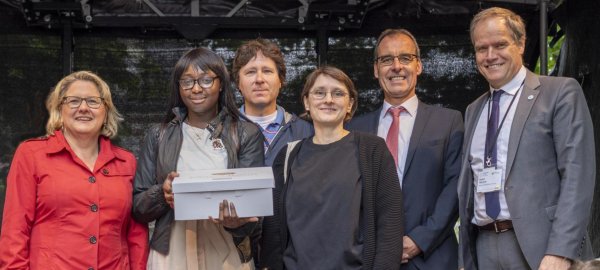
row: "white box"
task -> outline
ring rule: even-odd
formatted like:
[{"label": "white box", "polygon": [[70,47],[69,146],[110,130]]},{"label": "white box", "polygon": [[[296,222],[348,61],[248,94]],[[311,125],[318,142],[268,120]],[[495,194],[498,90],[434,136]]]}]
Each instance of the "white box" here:
[{"label": "white box", "polygon": [[180,172],[180,176],[174,179],[173,184],[175,220],[192,220],[207,219],[210,215],[214,218],[219,218],[219,204],[224,200],[234,203],[236,211],[239,217],[256,217],[273,215],[272,189],[274,188],[274,179],[271,167],[256,167],[252,168],[223,169],[219,170],[203,170],[188,172]]}]

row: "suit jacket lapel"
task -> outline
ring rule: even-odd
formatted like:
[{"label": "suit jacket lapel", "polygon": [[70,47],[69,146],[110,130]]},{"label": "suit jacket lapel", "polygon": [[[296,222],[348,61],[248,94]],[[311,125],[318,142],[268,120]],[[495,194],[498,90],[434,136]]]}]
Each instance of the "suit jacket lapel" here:
[{"label": "suit jacket lapel", "polygon": [[368,130],[373,134],[377,135],[378,133],[379,118],[382,110],[383,106],[380,106],[379,108],[371,113],[371,118],[368,124],[369,124]]},{"label": "suit jacket lapel", "polygon": [[470,151],[475,130],[477,126],[478,120],[483,110],[484,106],[489,98],[490,94],[489,90],[472,103],[468,112],[465,116],[465,142],[463,150],[463,168],[468,168],[468,170],[464,170],[461,174],[461,178],[463,177],[468,178],[463,180],[467,186],[466,194],[467,198],[467,206],[468,220],[470,221],[474,212],[473,211],[473,193],[474,181],[471,169],[469,155],[470,157]]},{"label": "suit jacket lapel", "polygon": [[417,113],[412,131],[404,167],[404,176],[406,176],[409,170],[411,162],[417,147],[424,132],[425,127],[429,119],[430,115],[430,109],[428,105],[419,101],[417,109]]},{"label": "suit jacket lapel", "polygon": [[527,69],[527,72],[521,95],[519,99],[513,119],[509,137],[509,141],[507,153],[506,176],[506,181],[508,182],[512,166],[524,127],[525,123],[538,96],[540,83],[539,77]]}]

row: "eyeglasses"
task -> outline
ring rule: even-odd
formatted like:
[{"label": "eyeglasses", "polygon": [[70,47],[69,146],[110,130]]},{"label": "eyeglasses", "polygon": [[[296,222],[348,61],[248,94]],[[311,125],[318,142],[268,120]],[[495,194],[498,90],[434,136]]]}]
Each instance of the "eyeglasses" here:
[{"label": "eyeglasses", "polygon": [[62,103],[70,107],[68,108],[74,109],[79,108],[83,101],[85,101],[88,107],[94,109],[98,109],[103,103],[104,98],[98,97],[88,97],[84,98],[75,96],[65,96]]},{"label": "eyeglasses", "polygon": [[327,91],[318,89],[310,92],[310,95],[315,99],[319,100],[324,99],[327,95],[329,92],[331,95],[332,99],[341,99],[345,97],[345,96],[349,94],[341,90],[339,90]]},{"label": "eyeglasses", "polygon": [[210,88],[213,86],[215,79],[218,79],[218,77],[214,77],[207,76],[196,79],[183,79],[179,80],[179,84],[182,89],[184,90],[188,90],[193,88],[196,83],[202,88],[207,89],[205,88]]},{"label": "eyeglasses", "polygon": [[410,64],[412,61],[418,58],[418,56],[414,54],[401,54],[396,56],[388,55],[377,57],[377,62],[384,66],[388,66],[393,64],[395,59],[398,58],[398,60],[401,64],[406,65]]}]

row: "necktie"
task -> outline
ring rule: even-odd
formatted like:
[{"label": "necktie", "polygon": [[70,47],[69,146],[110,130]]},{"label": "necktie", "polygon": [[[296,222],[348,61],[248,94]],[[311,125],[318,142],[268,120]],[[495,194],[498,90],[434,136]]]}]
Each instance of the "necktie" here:
[{"label": "necktie", "polygon": [[404,107],[390,107],[387,112],[392,116],[393,120],[388,132],[386,139],[386,143],[388,147],[394,158],[396,166],[398,166],[398,148],[399,126],[399,118],[401,111],[405,111]]},{"label": "necktie", "polygon": [[[500,98],[504,91],[502,90],[498,90],[493,92],[491,113],[488,120],[487,127],[486,137],[484,166],[485,168],[496,167],[497,161],[497,149],[496,145],[497,139],[496,134],[498,129],[499,117],[499,104]],[[499,191],[485,193],[486,214],[491,218],[495,220],[500,212]]]}]

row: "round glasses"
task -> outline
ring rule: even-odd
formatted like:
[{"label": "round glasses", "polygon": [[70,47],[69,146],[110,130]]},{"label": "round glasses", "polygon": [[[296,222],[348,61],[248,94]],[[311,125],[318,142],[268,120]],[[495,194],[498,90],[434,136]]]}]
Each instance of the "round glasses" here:
[{"label": "round glasses", "polygon": [[314,99],[319,100],[324,99],[327,95],[329,93],[331,95],[332,99],[341,99],[348,95],[349,94],[341,90],[339,90],[327,91],[318,89],[310,92],[310,94]]},{"label": "round glasses", "polygon": [[185,90],[189,90],[193,88],[196,83],[202,88],[207,89],[207,88],[211,88],[213,86],[214,82],[219,77],[214,77],[206,76],[196,79],[190,79],[192,78],[183,79],[179,80],[179,84],[182,89]]},{"label": "round glasses", "polygon": [[84,97],[70,96],[65,96],[62,103],[67,105],[70,109],[75,109],[80,107],[83,101],[85,101],[88,107],[94,109],[98,109],[103,103],[104,98],[98,97],[88,97],[82,98]]}]

